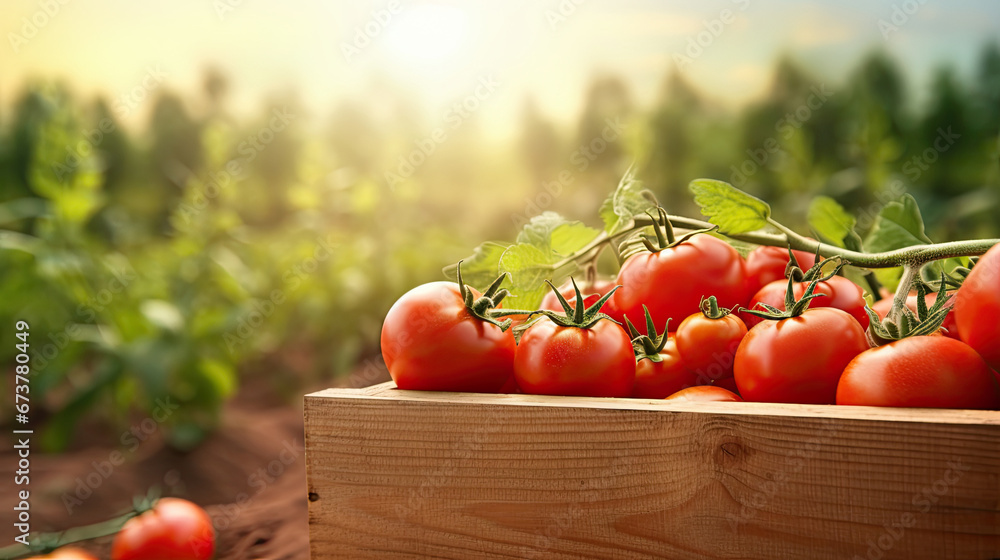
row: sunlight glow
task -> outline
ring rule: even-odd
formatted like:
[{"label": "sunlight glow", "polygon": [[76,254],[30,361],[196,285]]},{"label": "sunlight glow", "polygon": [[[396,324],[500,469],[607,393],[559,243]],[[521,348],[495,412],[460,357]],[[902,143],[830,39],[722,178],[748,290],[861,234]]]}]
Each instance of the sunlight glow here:
[{"label": "sunlight glow", "polygon": [[448,62],[454,59],[463,49],[468,47],[469,32],[469,18],[467,13],[456,6],[437,4],[424,4],[407,9],[401,14],[398,22],[394,22],[387,28],[386,42],[392,55],[401,62],[425,65],[434,65]]}]

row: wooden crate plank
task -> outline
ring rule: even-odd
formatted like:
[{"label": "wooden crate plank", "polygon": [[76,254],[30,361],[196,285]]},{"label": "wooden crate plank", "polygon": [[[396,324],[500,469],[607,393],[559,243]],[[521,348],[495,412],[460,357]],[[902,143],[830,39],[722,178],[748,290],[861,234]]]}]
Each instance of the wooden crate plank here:
[{"label": "wooden crate plank", "polygon": [[313,558],[595,558],[749,559],[754,558],[935,558],[990,559],[1000,557],[1000,413],[732,403],[665,403],[657,401],[400,392],[387,383],[364,392],[331,390],[307,396],[305,404],[307,469],[310,487],[310,535]]}]

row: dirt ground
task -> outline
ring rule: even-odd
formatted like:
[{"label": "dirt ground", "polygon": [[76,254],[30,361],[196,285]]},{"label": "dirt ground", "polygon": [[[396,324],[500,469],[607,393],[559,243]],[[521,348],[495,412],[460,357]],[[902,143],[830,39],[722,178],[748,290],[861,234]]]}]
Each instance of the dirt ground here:
[{"label": "dirt ground", "polygon": [[[225,409],[222,426],[193,451],[183,454],[166,447],[156,432],[143,441],[124,446],[100,445],[78,445],[62,455],[32,454],[30,478],[32,530],[59,530],[110,519],[128,509],[134,496],[158,485],[165,495],[184,497],[205,507],[217,530],[218,560],[255,559],[295,560],[308,558],[307,499],[301,401],[279,403],[261,387],[245,388]],[[7,479],[0,487],[0,507],[7,511],[15,504],[15,486]],[[8,444],[0,452],[0,471],[13,476],[17,458]],[[111,536],[79,545],[108,559]],[[12,544],[16,533],[10,522],[0,524],[1,546]],[[364,379],[351,378],[337,384],[358,386],[381,382],[366,371]],[[121,453],[124,463],[113,453]]]}]

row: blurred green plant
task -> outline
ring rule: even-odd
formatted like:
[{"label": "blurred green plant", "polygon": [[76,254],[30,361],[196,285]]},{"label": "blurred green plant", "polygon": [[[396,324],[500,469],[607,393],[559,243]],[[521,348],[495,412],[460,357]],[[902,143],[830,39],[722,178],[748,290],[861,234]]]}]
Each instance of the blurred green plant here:
[{"label": "blurred green plant", "polygon": [[[252,158],[239,152],[244,133],[215,120],[202,127],[198,169],[185,168],[178,185],[166,185],[176,201],[164,216],[168,230],[161,231],[160,206],[144,207],[133,192],[102,189],[102,162],[96,149],[87,157],[67,162],[67,147],[78,145],[79,131],[95,125],[61,91],[41,89],[34,93],[40,102],[26,184],[31,195],[0,202],[0,242],[0,317],[26,320],[32,326],[32,394],[38,410],[47,411],[41,441],[50,451],[65,448],[87,413],[126,427],[131,415],[149,416],[165,401],[179,406],[163,423],[171,445],[183,449],[196,445],[219,421],[221,406],[238,388],[240,370],[267,375],[274,389],[294,396],[302,385],[350,370],[363,356],[372,353],[384,312],[400,292],[439,273],[438,256],[452,249],[452,238],[440,227],[428,227],[414,236],[415,227],[379,227],[377,223],[392,214],[396,226],[423,216],[385,197],[379,186],[363,179],[339,189],[325,189],[321,182],[333,171],[309,160],[310,150],[291,150],[286,186],[271,193],[276,177],[253,167],[262,163],[265,149],[279,148],[278,137]],[[168,182],[147,170],[140,192]],[[13,345],[0,349],[0,362],[13,360]],[[283,215],[266,220],[280,196]],[[318,196],[305,194],[301,181],[312,181]],[[247,170],[231,174],[233,162]]]}]

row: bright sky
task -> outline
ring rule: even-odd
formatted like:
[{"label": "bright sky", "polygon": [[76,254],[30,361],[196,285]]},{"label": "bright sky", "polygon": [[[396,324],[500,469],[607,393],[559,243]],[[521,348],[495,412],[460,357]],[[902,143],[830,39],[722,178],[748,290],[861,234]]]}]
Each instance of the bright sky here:
[{"label": "bright sky", "polygon": [[[544,112],[565,122],[578,112],[586,85],[594,75],[617,74],[627,81],[640,104],[652,101],[676,56],[700,38],[702,51],[683,70],[692,81],[721,101],[736,104],[752,98],[766,88],[771,62],[782,52],[792,53],[822,74],[839,76],[872,46],[882,46],[900,61],[915,86],[925,86],[932,67],[950,60],[968,77],[984,40],[1000,38],[1000,1],[897,0],[882,2],[851,0],[808,4],[791,0],[708,0],[702,1],[606,0],[511,0],[500,2],[390,0],[352,1],[179,0],[169,3],[126,0],[5,0],[0,7],[0,103],[8,106],[27,77],[63,77],[82,95],[105,92],[113,96],[137,87],[152,67],[165,72],[168,88],[197,88],[206,65],[221,67],[231,78],[231,107],[237,111],[254,111],[266,97],[293,90],[320,116],[346,95],[368,99],[372,83],[389,83],[413,96],[431,124],[442,118],[447,106],[475,92],[481,78],[490,77],[500,85],[482,101],[482,120],[499,136],[511,131],[526,94],[534,95]],[[894,11],[896,28],[884,39],[878,20],[893,24]],[[46,3],[60,6],[53,16],[44,13]]]}]

